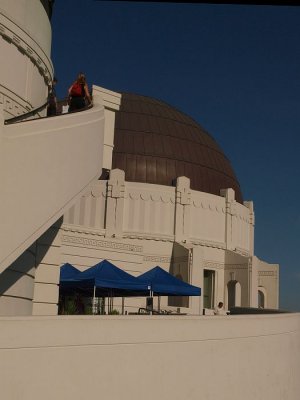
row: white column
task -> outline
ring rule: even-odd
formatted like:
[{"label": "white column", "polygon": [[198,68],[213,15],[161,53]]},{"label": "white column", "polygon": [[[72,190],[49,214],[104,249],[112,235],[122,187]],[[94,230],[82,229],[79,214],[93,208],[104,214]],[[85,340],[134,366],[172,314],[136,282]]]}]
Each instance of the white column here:
[{"label": "white column", "polygon": [[176,194],[175,221],[175,241],[179,243],[188,241],[189,237],[190,227],[190,208],[191,200],[190,179],[186,177],[177,177]]},{"label": "white column", "polygon": [[249,306],[252,307],[258,307],[258,265],[259,263],[257,257],[253,256],[249,258],[248,268],[249,280]]},{"label": "white column", "polygon": [[34,293],[32,315],[57,315],[58,308],[59,286],[61,259],[61,232],[60,234],[61,219],[53,225],[37,240],[36,252],[36,267],[34,287]]},{"label": "white column", "polygon": [[236,225],[237,221],[236,220],[236,209],[235,190],[231,189],[221,189],[220,192],[221,196],[225,197],[226,203],[226,221],[225,225],[226,233],[225,235],[226,247],[229,250],[236,250],[236,236],[237,232]]},{"label": "white column", "polygon": [[190,305],[191,311],[193,315],[203,315],[203,251],[201,247],[197,246],[190,249],[191,253],[190,262],[190,283],[195,286],[201,287],[201,297],[190,297]]},{"label": "white column", "polygon": [[244,205],[249,209],[249,251],[251,256],[255,255],[254,254],[254,231],[255,221],[254,206],[252,201],[244,201]]},{"label": "white column", "polygon": [[122,237],[123,225],[124,202],[125,184],[125,172],[119,169],[115,169],[110,171],[110,178],[108,182],[107,200],[106,223],[106,230],[105,237]]}]

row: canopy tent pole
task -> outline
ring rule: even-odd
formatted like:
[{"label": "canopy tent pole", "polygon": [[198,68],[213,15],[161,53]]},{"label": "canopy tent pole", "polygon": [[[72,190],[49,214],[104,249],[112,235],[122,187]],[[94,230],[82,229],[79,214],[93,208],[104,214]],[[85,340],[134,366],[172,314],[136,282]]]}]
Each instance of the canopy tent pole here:
[{"label": "canopy tent pole", "polygon": [[95,315],[95,307],[96,309],[95,299],[96,287],[94,284],[93,297],[93,315]]},{"label": "canopy tent pole", "polygon": [[150,296],[152,299],[152,303],[150,304],[152,304],[151,308],[150,315],[153,315],[153,294],[152,287],[150,291]]},{"label": "canopy tent pole", "polygon": [[125,301],[124,297],[122,297],[122,315],[124,315]]}]

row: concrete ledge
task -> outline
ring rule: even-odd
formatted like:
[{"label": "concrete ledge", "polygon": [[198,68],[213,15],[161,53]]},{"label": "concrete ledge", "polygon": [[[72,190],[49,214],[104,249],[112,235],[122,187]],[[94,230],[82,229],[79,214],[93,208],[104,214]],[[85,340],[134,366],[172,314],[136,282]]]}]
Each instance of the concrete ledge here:
[{"label": "concrete ledge", "polygon": [[39,399],[52,400],[94,398],[101,393],[101,398],[132,400],[157,398],[166,400],[189,399],[253,400],[263,399],[282,400],[298,400],[300,389],[299,379],[300,371],[300,314],[278,314],[265,316],[196,317],[126,316],[110,316],[96,317],[90,316],[7,318],[1,318],[0,344],[1,390],[3,398],[29,400]]}]

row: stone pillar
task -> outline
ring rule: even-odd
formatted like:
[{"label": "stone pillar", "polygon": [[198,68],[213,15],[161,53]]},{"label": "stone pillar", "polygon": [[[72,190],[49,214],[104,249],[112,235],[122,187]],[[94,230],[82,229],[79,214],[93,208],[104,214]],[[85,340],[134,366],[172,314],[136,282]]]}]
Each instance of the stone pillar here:
[{"label": "stone pillar", "polygon": [[203,252],[202,247],[198,246],[190,249],[191,254],[190,259],[190,282],[192,285],[197,286],[201,288],[201,297],[194,296],[190,296],[190,303],[191,313],[194,315],[203,315],[203,279],[204,275],[203,262]]},{"label": "stone pillar", "polygon": [[188,241],[189,237],[190,229],[190,210],[191,200],[190,179],[186,177],[177,177],[176,192],[175,219],[175,241],[179,243]]},{"label": "stone pillar", "polygon": [[36,243],[34,243],[5,270],[0,275],[0,316],[28,316],[32,315],[32,303],[34,288],[34,282],[36,259]]},{"label": "stone pillar", "polygon": [[61,219],[49,228],[37,241],[37,245],[36,268],[34,290],[33,308],[32,315],[57,315],[58,309],[59,286],[59,281],[61,261],[61,239],[60,228],[62,219]]},{"label": "stone pillar", "polygon": [[226,217],[225,227],[226,231],[225,235],[226,249],[231,250],[236,250],[236,236],[237,232],[236,225],[237,224],[236,217],[236,209],[235,190],[231,189],[220,189],[220,195],[225,197],[226,203],[226,212],[225,219]]},{"label": "stone pillar", "polygon": [[249,209],[249,251],[251,256],[255,255],[254,254],[254,234],[255,218],[253,202],[251,201],[244,201],[244,205]]},{"label": "stone pillar", "polygon": [[111,169],[112,165],[112,155],[114,144],[115,118],[115,113],[120,109],[121,99],[121,94],[116,92],[111,91],[94,85],[93,88],[93,100],[95,104],[99,104],[104,106],[105,123],[104,130],[104,135],[103,158],[103,168]]},{"label": "stone pillar", "polygon": [[252,307],[258,307],[258,261],[257,257],[253,256],[249,258],[248,266],[249,282],[249,306]]},{"label": "stone pillar", "polygon": [[122,237],[123,225],[124,202],[125,184],[125,172],[119,169],[115,169],[110,171],[110,178],[108,182],[107,199],[106,224],[106,230],[105,237]]}]

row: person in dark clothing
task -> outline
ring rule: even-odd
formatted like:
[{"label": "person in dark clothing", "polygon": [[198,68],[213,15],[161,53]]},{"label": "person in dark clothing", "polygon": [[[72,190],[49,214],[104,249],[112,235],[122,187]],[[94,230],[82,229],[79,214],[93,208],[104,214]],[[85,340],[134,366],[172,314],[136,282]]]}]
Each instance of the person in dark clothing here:
[{"label": "person in dark clothing", "polygon": [[71,86],[68,91],[69,99],[69,112],[71,112],[84,108],[86,105],[91,103],[91,97],[89,93],[88,84],[87,86],[85,75],[82,73],[80,73],[77,78],[77,79]]},{"label": "person in dark clothing", "polygon": [[57,113],[57,104],[56,91],[55,87],[57,82],[57,80],[54,76],[51,87],[50,85],[48,91],[48,99],[47,114],[48,118],[50,116],[55,116]]}]

